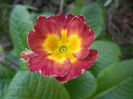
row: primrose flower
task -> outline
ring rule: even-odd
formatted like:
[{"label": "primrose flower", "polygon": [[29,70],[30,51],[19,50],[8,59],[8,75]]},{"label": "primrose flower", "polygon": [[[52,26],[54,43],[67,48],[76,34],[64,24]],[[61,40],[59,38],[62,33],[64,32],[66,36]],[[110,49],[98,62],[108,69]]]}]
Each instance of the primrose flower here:
[{"label": "primrose flower", "polygon": [[[28,33],[28,42],[29,46],[32,51],[32,53],[28,54],[25,53],[27,52],[22,52],[22,57],[26,58],[26,60],[28,56],[28,65],[30,72],[38,72],[45,76],[55,76],[58,81],[62,82],[66,82],[77,77],[82,74],[85,70],[91,67],[96,60],[98,54],[97,50],[90,49],[90,46],[94,38],[94,31],[90,29],[87,25],[83,16],[78,15],[66,14],[68,15],[59,14],[57,15],[51,16],[47,18],[43,16],[39,16],[37,19],[36,24],[33,30]],[[25,57],[23,56],[26,55]]]}]

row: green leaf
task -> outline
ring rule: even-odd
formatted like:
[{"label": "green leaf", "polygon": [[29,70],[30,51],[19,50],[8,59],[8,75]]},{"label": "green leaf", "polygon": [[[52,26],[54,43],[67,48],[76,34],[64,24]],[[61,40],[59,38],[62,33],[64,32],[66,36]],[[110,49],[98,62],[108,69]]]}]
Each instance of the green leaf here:
[{"label": "green leaf", "polygon": [[2,67],[0,64],[0,99],[3,99],[3,97],[6,91],[11,80],[14,75],[14,73],[7,69],[8,68]]},{"label": "green leaf", "polygon": [[91,67],[91,72],[96,75],[100,72],[106,67],[111,64],[115,62],[118,62],[120,58],[119,58],[121,54],[121,53],[120,49],[118,45],[112,42],[108,41],[102,41],[98,40],[100,41],[96,41],[92,44],[91,48],[93,49],[97,49],[99,52],[98,58],[96,62],[92,68]]},{"label": "green leaf", "polygon": [[36,20],[39,15],[40,14],[36,13],[32,12],[31,15],[33,23],[34,25],[36,22]]},{"label": "green leaf", "polygon": [[81,13],[81,8],[79,7],[73,7],[75,8],[71,9],[70,13],[77,15],[80,15]]},{"label": "green leaf", "polygon": [[133,99],[133,59],[129,59],[131,60],[122,61],[122,62],[111,65],[104,70],[104,71],[99,74],[97,81],[98,83],[98,87],[96,93],[92,99]]},{"label": "green leaf", "polygon": [[69,99],[69,95],[67,91],[63,85],[64,84],[62,84],[58,82],[54,79],[50,77],[44,77],[42,76],[38,73],[22,72],[18,72],[11,83],[8,89],[8,91],[5,97],[5,99]]},{"label": "green leaf", "polygon": [[53,15],[53,13],[51,12],[44,12],[46,13],[41,13],[40,16],[43,16],[48,17]]},{"label": "green leaf", "polygon": [[27,43],[27,35],[28,31],[32,30],[33,26],[32,19],[29,13],[25,7],[20,5],[16,5],[13,9],[13,10],[10,17],[10,25],[9,23],[10,30],[11,38],[13,42],[14,48],[17,54],[17,56],[20,56],[20,52],[21,52],[26,48],[28,48]]},{"label": "green leaf", "polygon": [[95,38],[96,38],[100,35],[103,30],[104,26],[104,19],[103,10],[98,3],[90,3],[90,4],[82,9],[82,15],[85,16],[88,26],[95,31]]},{"label": "green leaf", "polygon": [[71,97],[71,99],[85,99],[85,98],[90,96],[95,92],[96,88],[96,81],[92,74],[90,72],[86,71],[84,74],[77,78],[73,80],[72,80],[65,84],[66,87],[69,92],[69,93]]},{"label": "green leaf", "polygon": [[74,8],[70,10],[70,13],[77,15],[80,15],[83,7],[84,0],[76,0],[75,3],[76,3]]},{"label": "green leaf", "polygon": [[29,71],[29,70],[28,66],[27,61],[22,58],[20,60],[20,70],[23,71]]}]

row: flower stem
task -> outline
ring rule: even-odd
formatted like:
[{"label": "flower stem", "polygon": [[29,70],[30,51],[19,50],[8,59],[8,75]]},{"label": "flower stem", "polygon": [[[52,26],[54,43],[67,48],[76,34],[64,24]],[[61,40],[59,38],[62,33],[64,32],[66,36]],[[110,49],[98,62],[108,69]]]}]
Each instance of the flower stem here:
[{"label": "flower stem", "polygon": [[64,0],[60,0],[60,4],[59,13],[63,13],[63,12]]}]

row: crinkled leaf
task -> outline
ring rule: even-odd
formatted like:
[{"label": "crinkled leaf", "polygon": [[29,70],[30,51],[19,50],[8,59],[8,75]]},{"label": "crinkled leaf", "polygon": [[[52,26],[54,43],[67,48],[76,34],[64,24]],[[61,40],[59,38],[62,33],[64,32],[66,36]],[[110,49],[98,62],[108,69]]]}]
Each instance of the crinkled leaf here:
[{"label": "crinkled leaf", "polygon": [[69,95],[67,91],[63,85],[64,84],[62,84],[58,82],[54,79],[51,77],[44,77],[39,74],[39,73],[23,72],[18,72],[11,83],[8,89],[7,93],[5,97],[5,99],[69,99]]},{"label": "crinkled leaf", "polygon": [[70,12],[73,14],[78,15],[82,14],[81,13],[81,8],[79,7],[74,7],[73,10],[72,8]]},{"label": "crinkled leaf", "polygon": [[129,59],[131,60],[126,60],[119,63],[113,64],[104,69],[104,71],[103,71],[99,74],[97,79],[98,85],[98,87],[96,93],[92,99],[133,99],[133,59]]},{"label": "crinkled leaf", "polygon": [[96,88],[96,81],[94,77],[90,72],[86,71],[84,74],[77,78],[73,80],[72,80],[65,84],[66,87],[71,97],[71,99],[85,99],[85,98],[90,96],[95,92]]},{"label": "crinkled leaf", "polygon": [[2,67],[0,64],[0,99],[3,99],[3,97],[6,91],[11,80],[14,75],[14,73],[7,69],[8,68]]},{"label": "crinkled leaf", "polygon": [[71,13],[76,15],[80,15],[83,7],[84,0],[76,0],[75,3],[74,9],[73,7],[70,11]]},{"label": "crinkled leaf", "polygon": [[99,52],[98,58],[96,62],[92,68],[91,67],[91,72],[96,75],[104,69],[104,68],[113,63],[119,61],[121,53],[119,46],[113,42],[107,41],[96,41],[92,44],[91,48],[93,49],[97,49]]},{"label": "crinkled leaf", "polygon": [[27,43],[27,35],[28,31],[32,30],[33,26],[32,18],[31,17],[29,13],[25,7],[20,5],[16,5],[13,9],[13,12],[12,10],[10,18],[10,22],[9,26],[10,28],[11,40],[12,38],[14,48],[18,56],[20,56],[20,52],[21,52],[26,48],[28,48]]},{"label": "crinkled leaf", "polygon": [[90,3],[90,4],[82,9],[82,15],[85,16],[88,26],[95,31],[95,38],[96,38],[100,35],[103,30],[104,26],[104,19],[103,10],[98,3]]}]

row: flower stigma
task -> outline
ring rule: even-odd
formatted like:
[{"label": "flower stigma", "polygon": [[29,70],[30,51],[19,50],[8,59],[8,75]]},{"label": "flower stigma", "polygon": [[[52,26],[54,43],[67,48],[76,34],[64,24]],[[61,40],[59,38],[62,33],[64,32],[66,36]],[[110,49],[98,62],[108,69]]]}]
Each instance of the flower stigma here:
[{"label": "flower stigma", "polygon": [[63,45],[59,47],[59,51],[60,53],[64,53],[67,52],[68,48],[64,45]]}]

